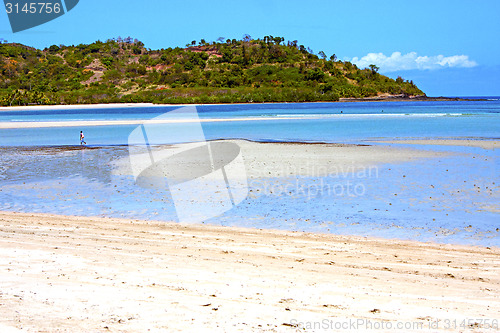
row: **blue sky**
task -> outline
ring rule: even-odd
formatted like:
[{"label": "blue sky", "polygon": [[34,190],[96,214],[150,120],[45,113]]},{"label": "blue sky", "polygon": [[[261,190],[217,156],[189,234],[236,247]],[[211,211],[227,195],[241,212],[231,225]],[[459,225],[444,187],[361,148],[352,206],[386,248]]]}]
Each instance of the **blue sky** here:
[{"label": "blue sky", "polygon": [[183,46],[190,41],[204,39],[211,41],[220,37],[240,39],[246,33],[257,39],[266,35],[281,36],[288,40],[296,40],[317,52],[322,50],[328,55],[335,53],[339,59],[357,62],[362,68],[373,62],[381,67],[381,72],[395,78],[399,75],[412,80],[430,96],[477,96],[500,95],[500,0],[467,1],[463,0],[404,1],[380,0],[312,0],[308,1],[286,0],[250,0],[246,1],[204,0],[145,0],[80,0],[79,4],[65,15],[43,25],[18,33],[12,34],[6,13],[0,10],[0,38],[41,48],[56,44],[74,45],[121,36],[131,36],[144,42],[147,48],[155,49],[173,46]]}]

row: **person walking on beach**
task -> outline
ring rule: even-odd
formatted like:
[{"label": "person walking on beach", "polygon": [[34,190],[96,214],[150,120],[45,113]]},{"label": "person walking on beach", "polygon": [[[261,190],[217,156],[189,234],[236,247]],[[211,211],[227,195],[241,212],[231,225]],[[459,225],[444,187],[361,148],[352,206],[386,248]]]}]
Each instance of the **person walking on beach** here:
[{"label": "person walking on beach", "polygon": [[87,143],[84,141],[84,137],[85,137],[83,133],[83,131],[81,131],[80,134],[80,144],[82,145]]}]

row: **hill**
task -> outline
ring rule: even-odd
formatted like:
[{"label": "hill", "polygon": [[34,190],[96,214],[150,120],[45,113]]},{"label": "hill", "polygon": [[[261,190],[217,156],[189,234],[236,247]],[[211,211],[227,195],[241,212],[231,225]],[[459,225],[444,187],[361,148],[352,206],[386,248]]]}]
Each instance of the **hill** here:
[{"label": "hill", "polygon": [[375,65],[362,69],[349,62],[338,61],[335,55],[328,57],[321,50],[317,55],[310,49],[293,41],[284,42],[282,37],[266,36],[262,39],[253,39],[248,35],[242,40],[219,38],[217,42],[193,41],[184,48],[179,47],[156,50],[147,49],[142,42],[129,38],[119,38],[74,46],[54,45],[42,50],[19,44],[0,44],[0,105],[110,103],[125,102],[182,103],[243,103],[336,101],[342,98],[365,98],[386,95],[397,95],[410,96],[425,95],[416,85],[399,77],[395,80],[379,74]]}]

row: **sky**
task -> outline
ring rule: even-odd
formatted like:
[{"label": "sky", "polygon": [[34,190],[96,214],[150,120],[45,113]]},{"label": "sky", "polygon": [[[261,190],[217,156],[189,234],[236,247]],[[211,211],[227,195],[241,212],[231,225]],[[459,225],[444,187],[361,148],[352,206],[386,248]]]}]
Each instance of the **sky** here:
[{"label": "sky", "polygon": [[500,0],[415,0],[411,1],[397,0],[250,0],[244,1],[208,0],[80,0],[77,6],[64,15],[44,24],[22,32],[12,33],[6,11],[0,10],[0,37],[6,40],[40,48],[55,44],[74,45],[121,36],[136,38],[144,42],[147,48],[158,49],[185,45],[193,40],[213,41],[220,37],[241,39],[245,33],[255,38],[262,38],[266,35],[280,36],[311,48],[316,53],[323,51],[329,56],[335,53],[339,60],[347,60],[355,63],[362,68],[374,64],[380,67],[380,72],[393,78],[400,76],[414,82],[429,96],[500,96]]}]

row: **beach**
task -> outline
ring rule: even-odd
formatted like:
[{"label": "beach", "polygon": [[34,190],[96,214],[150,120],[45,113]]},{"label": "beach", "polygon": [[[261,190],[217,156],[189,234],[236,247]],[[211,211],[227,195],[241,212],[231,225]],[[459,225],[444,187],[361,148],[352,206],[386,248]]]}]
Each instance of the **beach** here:
[{"label": "beach", "polygon": [[[0,217],[1,284],[0,325],[2,332],[32,331],[37,332],[142,332],[146,331],[283,332],[301,331],[317,322],[330,323],[331,330],[356,318],[359,330],[367,329],[369,325],[405,325],[399,331],[466,331],[486,332],[500,312],[500,249],[283,231],[166,223],[150,221],[1,212]],[[466,328],[459,326],[465,320]]]},{"label": "beach", "polygon": [[[150,111],[149,106],[121,114],[116,109],[74,110],[53,115],[50,110],[7,112],[0,122],[3,138],[0,154],[0,286],[0,332],[142,332],[185,331],[208,332],[397,331],[401,332],[446,331],[496,332],[500,311],[499,182],[497,173],[499,140],[494,136],[496,115],[450,116],[447,109],[417,112],[409,116],[395,102],[384,105],[395,113],[380,115],[375,102],[340,116],[319,103],[312,106],[271,106],[227,106],[222,110],[200,109],[201,121],[209,145],[237,147],[232,158],[213,154],[211,162],[225,167],[237,160],[242,163],[238,172],[230,174],[229,183],[245,181],[245,199],[205,222],[190,224],[180,221],[178,208],[162,187],[146,188],[139,186],[133,176],[153,162],[146,157],[134,166],[127,141],[134,127],[166,111],[160,108]],[[201,144],[151,145],[149,153],[158,163]],[[71,144],[76,126],[82,126],[90,145],[82,147]],[[196,157],[178,161],[180,171],[202,167],[203,160]],[[187,202],[199,200],[201,189],[195,186],[183,188]],[[397,130],[409,132],[408,137],[392,135]],[[227,180],[214,193],[219,193],[229,187]],[[486,138],[475,135],[479,132],[492,134]],[[188,173],[174,173],[183,179]],[[177,123],[158,121],[155,125]]]},{"label": "beach", "polygon": [[142,108],[146,107],[148,108],[158,106],[158,107],[169,106],[173,106],[168,104],[139,103],[109,103],[105,104],[81,104],[59,105],[34,105],[20,106],[8,107],[4,106],[0,107],[0,111],[11,111],[16,110],[27,111],[31,110],[35,111],[52,110],[64,110],[87,109],[102,109],[125,108]]}]

